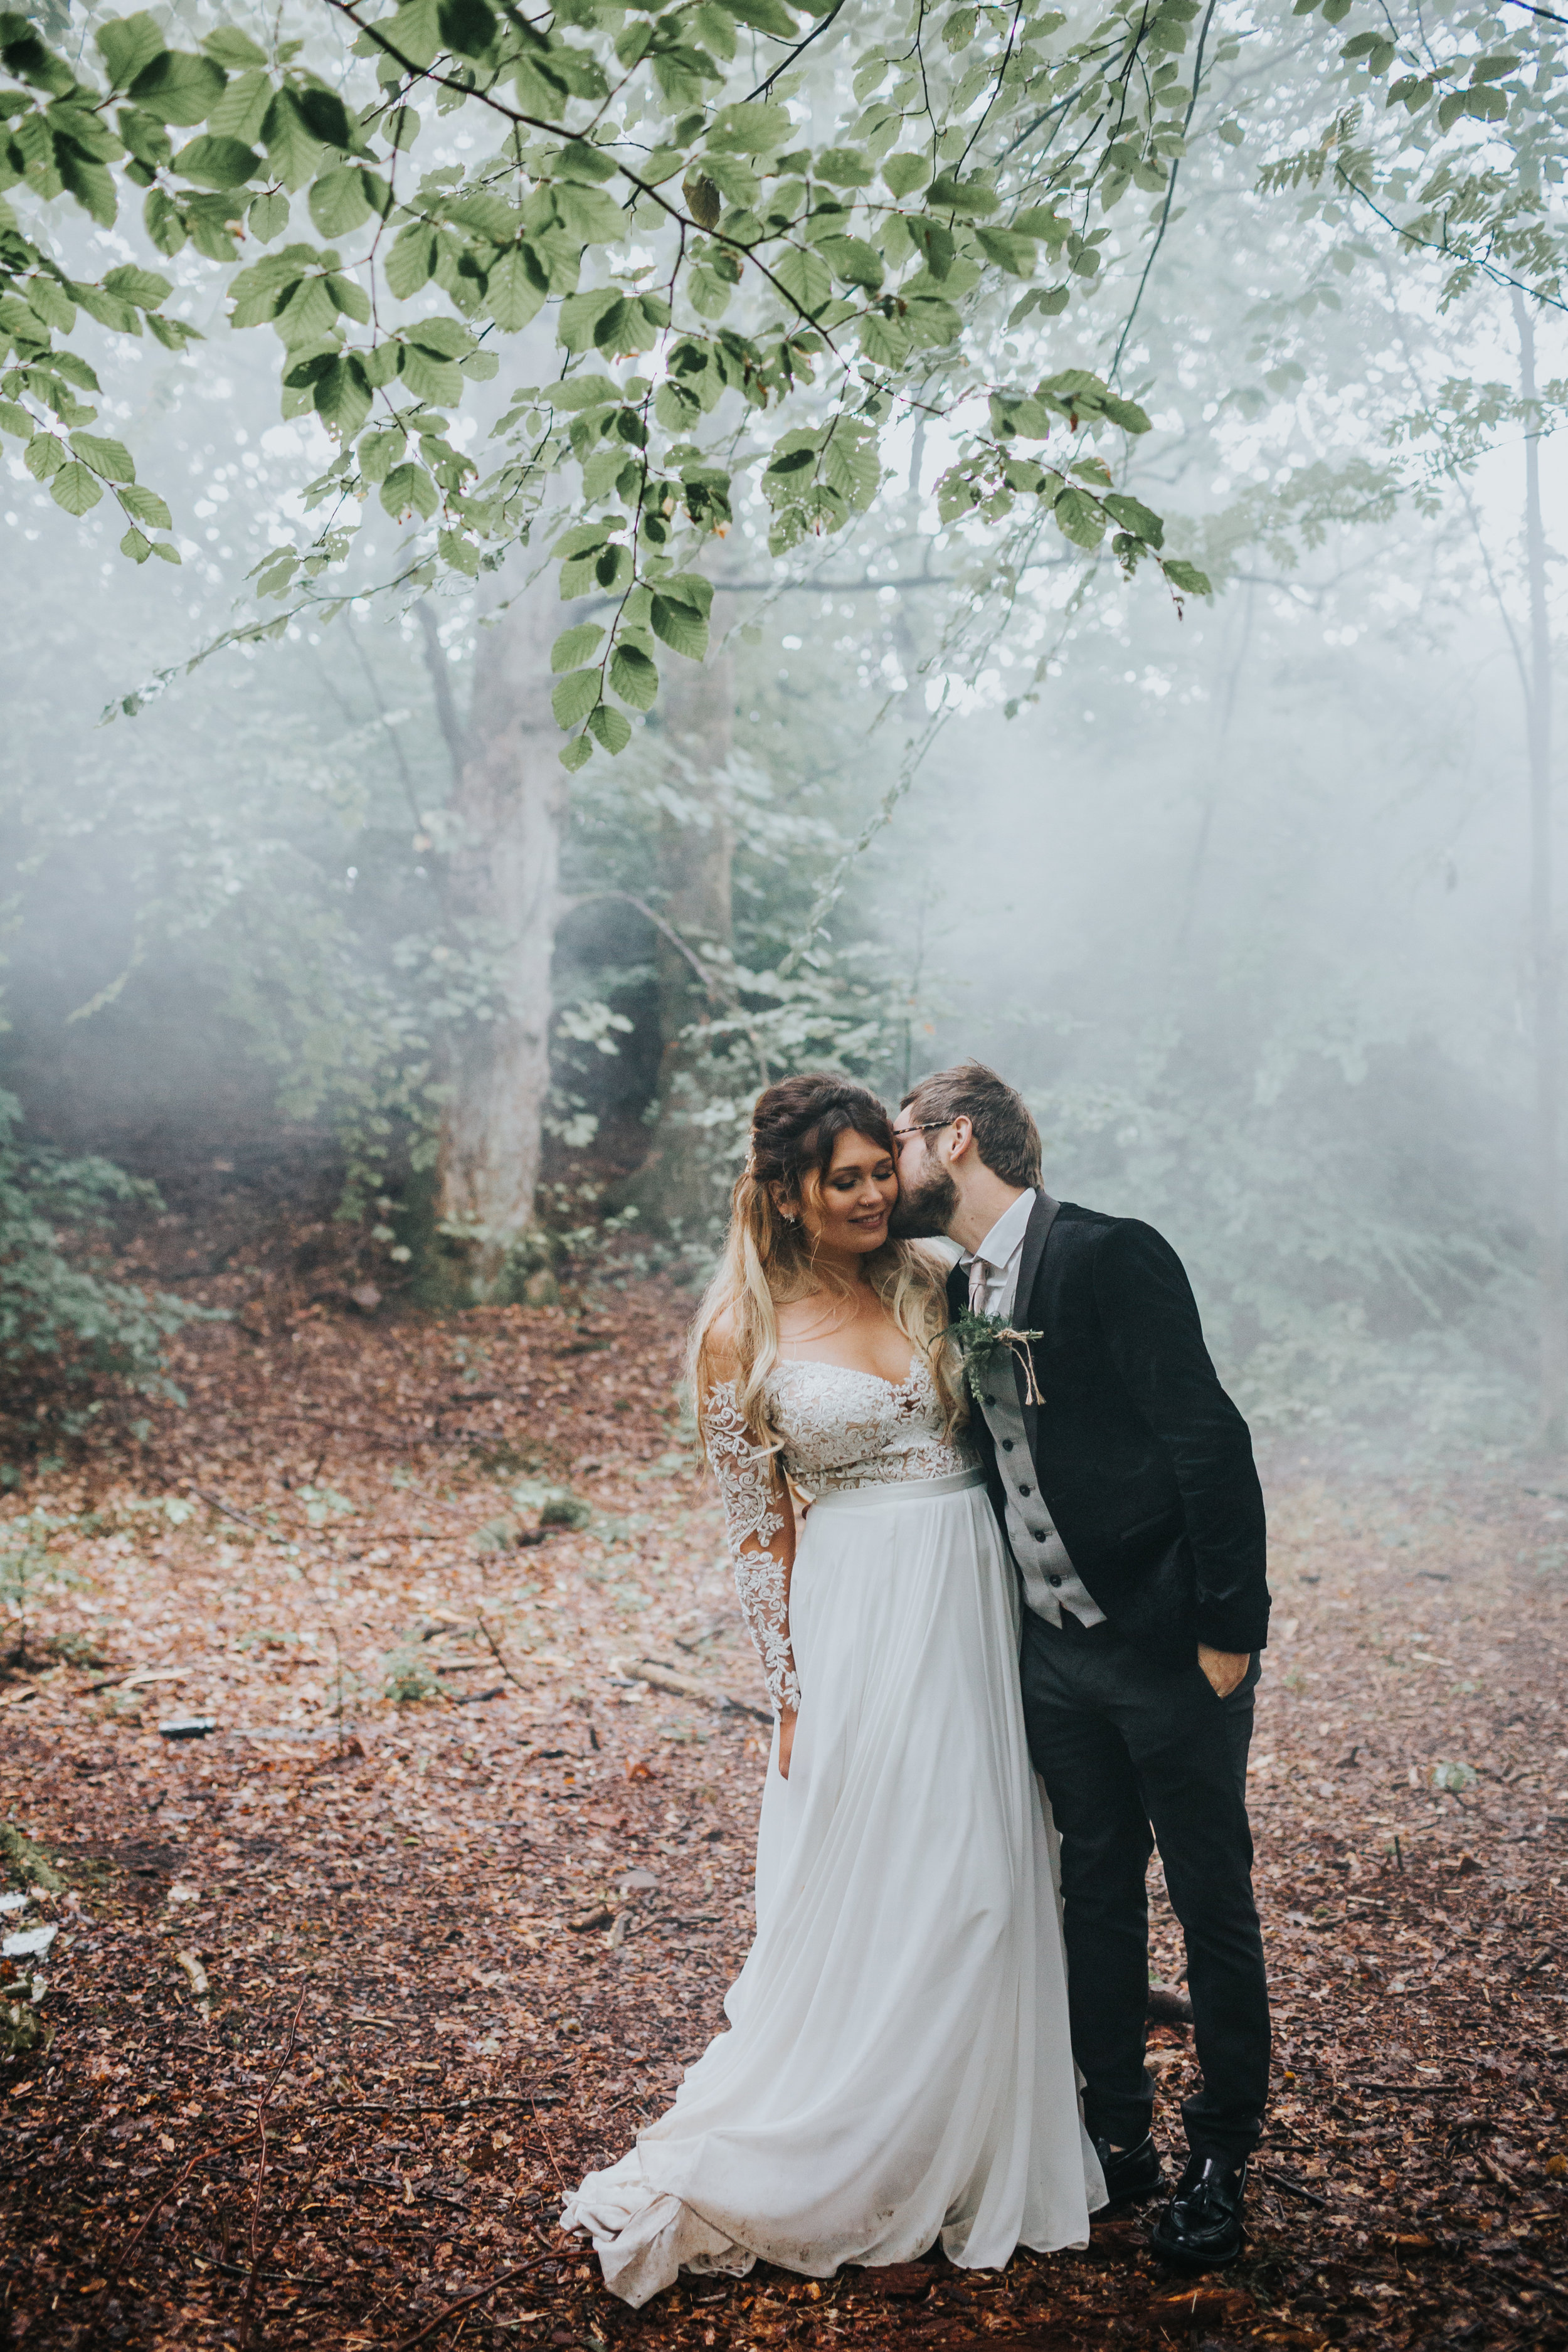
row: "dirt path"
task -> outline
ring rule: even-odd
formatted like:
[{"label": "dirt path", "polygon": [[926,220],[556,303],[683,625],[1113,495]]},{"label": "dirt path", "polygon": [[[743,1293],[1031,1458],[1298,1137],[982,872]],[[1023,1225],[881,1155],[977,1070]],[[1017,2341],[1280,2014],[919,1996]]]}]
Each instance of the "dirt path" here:
[{"label": "dirt path", "polygon": [[[357,1326],[310,1310],[279,1330],[205,1329],[186,1345],[187,1412],[160,1415],[142,1445],[43,1475],[8,1498],[0,1538],[26,1532],[80,1582],[43,1592],[29,1623],[30,1664],[0,1685],[0,1767],[16,1934],[57,1927],[50,1949],[6,1963],[12,2059],[2,2065],[4,2290],[13,2342],[37,2346],[407,2345],[450,2306],[442,2345],[1028,2344],[1568,2345],[1564,1838],[1568,1822],[1568,1484],[1511,1472],[1420,1486],[1336,1486],[1278,1465],[1271,1478],[1277,1611],[1254,1749],[1254,1810],[1278,2021],[1277,2093],[1242,2268],[1184,2294],[1144,2256],[1135,2218],[1100,2227],[1087,2255],[1017,2258],[1004,2275],[919,2265],[810,2286],[782,2273],[685,2286],[633,2316],[552,2227],[561,2182],[620,2151],[713,2031],[744,1947],[763,1728],[752,1714],[637,1681],[637,1662],[756,1707],[762,1685],[734,1611],[717,1517],[674,1409],[679,1307],[651,1285],[589,1306]],[[1165,2129],[1194,2064],[1180,2030],[1154,2032]],[[1157,1976],[1180,1974],[1179,1946],[1159,1899]],[[167,1740],[157,1725],[182,1714],[216,1717],[211,1736]]]}]

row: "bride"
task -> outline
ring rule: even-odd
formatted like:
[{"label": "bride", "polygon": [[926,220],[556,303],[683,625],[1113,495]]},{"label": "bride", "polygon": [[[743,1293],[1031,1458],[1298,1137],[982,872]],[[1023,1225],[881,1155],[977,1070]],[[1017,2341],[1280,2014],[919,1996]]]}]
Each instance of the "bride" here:
[{"label": "bride", "polygon": [[673,2105],[616,2165],[588,2176],[564,2205],[562,2226],[591,2233],[609,2288],[637,2306],[688,2271],[743,2273],[759,2258],[806,2275],[914,2260],[939,2241],[955,2264],[1000,2267],[1020,2243],[1041,2252],[1088,2242],[1089,2212],[1105,2201],[1100,2168],[1079,2117],[1047,1819],[1027,1755],[1018,1681],[1018,1587],[964,1433],[961,1378],[945,1341],[944,1265],[920,1244],[888,1241],[897,1187],[890,1123],[873,1095],[837,1076],[798,1076],[760,1097],[723,1259],[693,1327],[690,1367],[704,1447],[720,1481],[740,1597],[764,1666],[777,1719],[757,1840],[756,1939],[724,2005],[731,2023],[687,2074]]}]

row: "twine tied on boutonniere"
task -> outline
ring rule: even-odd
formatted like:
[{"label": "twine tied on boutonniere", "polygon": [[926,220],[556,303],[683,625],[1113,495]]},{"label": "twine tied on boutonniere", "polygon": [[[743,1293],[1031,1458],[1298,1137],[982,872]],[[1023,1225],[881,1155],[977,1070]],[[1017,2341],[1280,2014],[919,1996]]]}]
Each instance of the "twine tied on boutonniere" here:
[{"label": "twine tied on boutonniere", "polygon": [[969,1309],[949,1326],[946,1337],[957,1347],[972,1394],[980,1402],[980,1381],[996,1377],[988,1368],[999,1351],[1010,1355],[1024,1371],[1026,1404],[1038,1407],[1044,1401],[1036,1380],[1029,1343],[1043,1338],[1041,1331],[1017,1329],[1002,1318]]}]

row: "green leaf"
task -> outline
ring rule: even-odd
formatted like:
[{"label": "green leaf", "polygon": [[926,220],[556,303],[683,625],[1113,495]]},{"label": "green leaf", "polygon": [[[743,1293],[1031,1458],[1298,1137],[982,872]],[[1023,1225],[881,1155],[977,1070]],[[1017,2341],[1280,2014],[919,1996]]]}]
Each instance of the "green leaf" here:
[{"label": "green leaf", "polygon": [[269,107],[262,127],[261,139],[277,174],[291,192],[303,185],[311,176],[320,154],[320,144],[307,124],[295,92],[286,89],[278,91]]},{"label": "green leaf", "polygon": [[138,563],[144,562],[152,552],[152,543],[136,525],[132,524],[119,543],[121,552]]},{"label": "green leaf", "polygon": [[1033,240],[1006,230],[994,229],[980,226],[974,230],[976,240],[986,257],[1006,273],[1025,279],[1032,275],[1036,261],[1036,247]]},{"label": "green leaf", "polygon": [[154,556],[173,565],[178,566],[182,563],[182,559],[176,548],[164,540],[153,542],[152,551]]},{"label": "green leaf", "polygon": [[675,651],[690,659],[700,661],[706,657],[710,635],[708,619],[686,604],[671,602],[656,593],[651,604],[651,623],[656,635]]},{"label": "green leaf", "polygon": [[558,755],[562,765],[570,772],[577,772],[592,756],[593,744],[591,740],[584,733],[564,745]]},{"label": "green leaf", "polygon": [[30,438],[37,430],[35,421],[27,410],[16,403],[0,399],[0,430],[26,440]]},{"label": "green leaf", "polygon": [[869,244],[861,239],[847,236],[831,236],[822,240],[816,248],[826,261],[835,277],[843,282],[861,286],[875,293],[882,285],[883,268],[881,257]]},{"label": "green leaf", "polygon": [[69,436],[72,450],[100,475],[109,479],[124,484],[134,483],[135,468],[130,454],[119,440],[76,431]]},{"label": "green leaf", "polygon": [[338,312],[325,278],[317,275],[300,281],[272,318],[274,328],[289,349],[299,350],[314,343],[332,332]]},{"label": "green leaf", "polygon": [[880,168],[883,180],[895,197],[901,199],[925,184],[930,175],[930,166],[921,156],[906,151],[900,151],[885,157]]},{"label": "green leaf", "polygon": [[888,318],[875,307],[863,316],[858,325],[860,349],[865,358],[875,366],[891,368],[900,367],[910,351],[910,337],[898,317]]},{"label": "green leaf", "polygon": [[382,19],[382,27],[392,48],[420,68],[428,68],[442,46],[438,0],[405,0],[389,20]]},{"label": "green leaf", "polygon": [[283,232],[289,222],[290,210],[288,196],[275,190],[258,196],[252,201],[247,215],[251,233],[262,243],[268,243]]},{"label": "green leaf", "polygon": [[594,736],[615,757],[629,744],[632,734],[631,725],[623,713],[607,704],[601,703],[588,713],[587,724]]},{"label": "green leaf", "polygon": [[126,89],[138,74],[165,50],[165,33],[150,14],[141,13],[109,19],[95,31],[94,38],[115,89]]},{"label": "green leaf", "polygon": [[144,310],[155,309],[172,293],[172,282],[157,273],[131,266],[121,266],[108,272],[102,281],[107,291]]},{"label": "green leaf", "polygon": [[497,30],[496,17],[484,0],[440,0],[438,18],[442,40],[447,48],[459,55],[476,59],[485,57],[494,43]]},{"label": "green leaf", "polygon": [[721,0],[725,11],[742,23],[777,38],[793,41],[799,37],[799,28],[795,19],[781,0]]},{"label": "green leaf", "polygon": [[795,124],[786,109],[781,105],[749,100],[722,109],[709,128],[706,143],[710,150],[721,150],[751,155],[767,154],[784,145],[795,134]]},{"label": "green leaf", "polygon": [[1185,561],[1178,559],[1165,559],[1163,563],[1163,570],[1167,580],[1178,590],[1194,594],[1208,595],[1213,594],[1212,583],[1202,571]]},{"label": "green leaf", "polygon": [[828,267],[816,251],[787,246],[773,265],[774,275],[780,286],[808,316],[813,316],[827,305],[832,290]]},{"label": "green leaf", "polygon": [[814,176],[830,184],[844,187],[862,187],[869,185],[875,176],[874,168],[863,152],[850,147],[836,147],[826,150],[815,159]]},{"label": "green leaf", "polygon": [[209,59],[191,53],[165,50],[140,70],[128,89],[132,100],[162,121],[194,126],[204,121],[224,91],[226,78],[222,69]]},{"label": "green leaf", "polygon": [[207,130],[212,134],[231,137],[251,146],[259,139],[272,100],[273,88],[269,76],[265,71],[252,70],[239,74],[228,86],[207,117]]},{"label": "green leaf", "polygon": [[426,352],[445,360],[458,360],[473,348],[473,335],[456,320],[438,314],[416,322],[407,330],[410,340]]},{"label": "green leaf", "polygon": [[559,635],[552,648],[551,667],[552,672],[559,673],[587,662],[605,632],[600,625],[584,623],[567,629]]},{"label": "green leaf", "polygon": [[268,62],[267,52],[237,26],[221,26],[203,39],[202,47],[218,65],[233,73],[250,68],[265,67]]},{"label": "green leaf", "polygon": [[631,223],[613,197],[601,188],[584,186],[565,182],[552,183],[553,206],[562,224],[583,246],[619,242],[626,236]]},{"label": "green leaf", "polygon": [[23,454],[27,471],[37,480],[47,480],[64,467],[68,460],[64,445],[55,436],[39,432],[26,445]]},{"label": "green leaf", "polygon": [[252,149],[235,138],[203,135],[190,142],[173,159],[171,168],[180,176],[194,184],[219,189],[243,184],[260,171],[260,160]]},{"label": "green leaf", "polygon": [[403,228],[395,238],[385,260],[385,278],[390,291],[399,299],[407,299],[427,282],[435,268],[437,255],[437,233],[424,222],[415,222]]},{"label": "green leaf", "polygon": [[319,88],[309,88],[299,93],[299,109],[307,128],[320,143],[347,151],[353,147],[353,140],[344,102],[334,91]]},{"label": "green leaf", "polygon": [[419,398],[438,406],[453,405],[461,400],[463,381],[459,369],[454,362],[440,359],[417,345],[409,342],[403,347],[401,375],[407,387]]},{"label": "green leaf", "polygon": [[1106,516],[1100,504],[1085,491],[1070,486],[1058,496],[1053,509],[1058,525],[1071,542],[1085,549],[1098,548],[1106,529]]},{"label": "green leaf", "polygon": [[561,304],[556,341],[568,352],[585,351],[595,343],[600,322],[618,308],[625,311],[625,299],[620,289],[613,287],[595,289],[570,296]]},{"label": "green leaf", "polygon": [[634,709],[644,710],[649,709],[657,698],[658,688],[658,674],[655,662],[637,647],[624,643],[616,646],[611,656],[609,680],[613,690]]},{"label": "green leaf", "polygon": [[323,237],[332,238],[352,233],[367,218],[371,210],[361,171],[354,164],[343,163],[331,167],[314,181],[309,191],[309,211],[318,231]]},{"label": "green leaf", "polygon": [[354,353],[333,361],[315,384],[315,409],[328,425],[336,428],[345,442],[356,434],[372,406],[372,393],[363,364]]},{"label": "green leaf", "polygon": [[994,191],[980,179],[962,180],[952,172],[943,172],[932,182],[927,194],[927,203],[934,210],[951,210],[964,217],[971,217],[994,211],[1000,201]]},{"label": "green leaf", "polygon": [[1157,549],[1163,544],[1163,526],[1162,519],[1152,510],[1133,497],[1121,493],[1109,493],[1102,503],[1113,520]]},{"label": "green leaf", "polygon": [[1137,435],[1152,430],[1152,423],[1145,411],[1138,404],[1115,395],[1105,394],[1100,401],[1101,412],[1113,423],[1131,434]]},{"label": "green leaf", "polygon": [[121,504],[139,522],[153,528],[172,529],[172,519],[167,504],[161,496],[142,485],[132,483],[125,486],[120,491]]},{"label": "green leaf", "polygon": [[564,731],[584,720],[599,701],[601,688],[599,670],[594,667],[579,667],[562,677],[552,691],[552,707],[557,723]]},{"label": "green leaf", "polygon": [[101,485],[89,467],[79,461],[72,461],[57,469],[49,478],[50,494],[66,511],[79,518],[99,502],[103,495]]},{"label": "green leaf", "polygon": [[427,520],[434,512],[439,500],[437,488],[427,472],[412,461],[405,461],[389,473],[381,486],[381,501],[387,513],[395,519],[412,511]]}]

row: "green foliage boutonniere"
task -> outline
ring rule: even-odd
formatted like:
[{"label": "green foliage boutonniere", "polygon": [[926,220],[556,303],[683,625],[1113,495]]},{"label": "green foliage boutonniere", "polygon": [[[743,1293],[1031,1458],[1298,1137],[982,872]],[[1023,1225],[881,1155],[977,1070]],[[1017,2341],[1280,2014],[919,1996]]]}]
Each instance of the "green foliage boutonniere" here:
[{"label": "green foliage boutonniere", "polygon": [[947,1336],[958,1349],[972,1394],[979,1398],[981,1381],[996,1378],[992,1366],[998,1351],[1005,1351],[1023,1368],[1025,1381],[1025,1402],[1034,1406],[1044,1402],[1035,1377],[1030,1344],[1044,1335],[1039,1331],[1016,1329],[1000,1317],[984,1314],[970,1309],[950,1325]]}]

